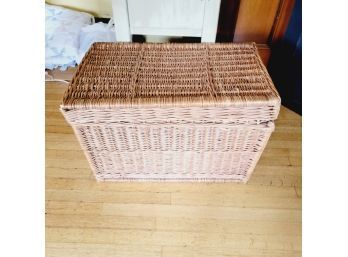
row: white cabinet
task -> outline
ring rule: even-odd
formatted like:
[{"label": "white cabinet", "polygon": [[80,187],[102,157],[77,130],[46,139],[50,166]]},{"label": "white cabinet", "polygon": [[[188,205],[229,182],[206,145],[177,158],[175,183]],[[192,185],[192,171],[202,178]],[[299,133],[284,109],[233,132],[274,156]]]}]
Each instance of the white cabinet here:
[{"label": "white cabinet", "polygon": [[201,37],[203,42],[215,42],[215,39],[219,14],[220,0],[113,0],[113,12],[115,23],[117,41],[121,41],[130,42],[132,34],[151,35],[176,36],[188,36]]}]

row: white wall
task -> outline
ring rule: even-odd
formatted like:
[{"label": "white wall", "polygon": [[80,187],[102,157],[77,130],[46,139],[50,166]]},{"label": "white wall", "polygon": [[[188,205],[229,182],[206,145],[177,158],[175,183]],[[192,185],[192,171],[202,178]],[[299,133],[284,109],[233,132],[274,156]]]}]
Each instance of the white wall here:
[{"label": "white wall", "polygon": [[75,10],[87,12],[97,17],[101,17],[110,18],[112,17],[112,7],[111,0],[46,0],[46,3],[56,5],[67,7]]}]

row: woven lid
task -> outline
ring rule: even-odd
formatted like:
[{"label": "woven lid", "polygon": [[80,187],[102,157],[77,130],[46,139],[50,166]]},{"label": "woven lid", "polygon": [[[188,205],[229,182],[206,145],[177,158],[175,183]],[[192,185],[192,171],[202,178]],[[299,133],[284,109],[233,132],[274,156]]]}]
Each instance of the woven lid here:
[{"label": "woven lid", "polygon": [[76,72],[64,96],[62,108],[66,110],[85,108],[111,108],[119,106],[197,106],[216,106],[279,105],[280,98],[257,52],[256,44],[252,43],[237,44],[233,43],[219,44],[149,44],[127,43],[95,43],[88,52]]}]

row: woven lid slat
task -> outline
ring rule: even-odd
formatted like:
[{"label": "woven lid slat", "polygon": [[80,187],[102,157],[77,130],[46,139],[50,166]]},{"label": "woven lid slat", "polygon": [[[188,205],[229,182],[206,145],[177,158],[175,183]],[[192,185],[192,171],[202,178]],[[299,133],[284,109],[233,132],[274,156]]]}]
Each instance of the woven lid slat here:
[{"label": "woven lid slat", "polygon": [[66,110],[73,109],[104,108],[144,106],[168,107],[183,106],[187,107],[194,106],[218,106],[279,105],[280,98],[268,74],[257,53],[256,45],[252,43],[232,44],[148,44],[126,43],[94,43],[80,65],[63,98],[62,108]]}]

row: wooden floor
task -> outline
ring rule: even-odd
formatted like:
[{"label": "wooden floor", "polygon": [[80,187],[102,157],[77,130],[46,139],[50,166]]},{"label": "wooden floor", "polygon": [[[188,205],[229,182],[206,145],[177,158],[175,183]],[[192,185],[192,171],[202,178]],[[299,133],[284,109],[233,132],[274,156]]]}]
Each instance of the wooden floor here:
[{"label": "wooden floor", "polygon": [[301,117],[282,106],[279,118],[276,122],[276,128],[248,184],[164,183],[97,183],[71,129],[66,123],[58,109],[66,85],[55,82],[47,82],[46,87],[46,257],[119,257],[133,256],[174,257],[210,257],[214,256],[291,257],[301,256],[301,194],[302,190],[301,171]]}]

